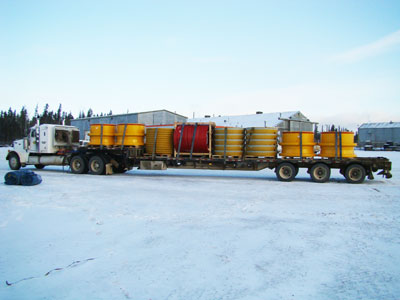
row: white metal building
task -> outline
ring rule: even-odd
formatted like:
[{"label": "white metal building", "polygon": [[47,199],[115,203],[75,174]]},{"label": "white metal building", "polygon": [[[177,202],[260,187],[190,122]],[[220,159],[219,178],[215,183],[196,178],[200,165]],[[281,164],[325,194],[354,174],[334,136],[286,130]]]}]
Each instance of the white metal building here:
[{"label": "white metal building", "polygon": [[216,117],[206,116],[203,118],[198,118],[188,119],[188,122],[215,122],[217,126],[236,127],[240,127],[244,128],[249,127],[278,127],[282,131],[313,131],[313,123],[299,111],[291,111],[285,112],[266,113],[258,112],[255,114],[231,116],[220,116]]}]

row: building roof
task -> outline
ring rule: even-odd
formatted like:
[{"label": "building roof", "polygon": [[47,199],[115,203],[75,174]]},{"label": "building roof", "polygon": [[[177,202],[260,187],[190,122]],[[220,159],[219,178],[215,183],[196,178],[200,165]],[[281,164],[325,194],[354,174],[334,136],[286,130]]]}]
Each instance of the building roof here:
[{"label": "building roof", "polygon": [[283,121],[279,118],[288,119],[293,118],[293,120],[297,120],[294,116],[301,111],[290,111],[288,112],[284,112],[264,113],[247,115],[229,116],[222,116],[205,118],[198,118],[188,119],[188,122],[215,122],[216,126],[239,127],[275,127]]},{"label": "building roof", "polygon": [[77,118],[72,120],[86,120],[94,118],[104,118],[120,116],[126,116],[142,114],[158,112],[162,112],[162,111],[179,116],[184,118],[188,118],[187,117],[168,110],[163,109],[161,110],[148,111],[142,112],[138,112],[122,114],[116,114],[110,115],[96,116],[81,118]]},{"label": "building roof", "polygon": [[381,128],[400,128],[400,122],[382,122],[378,123],[364,123],[358,128],[361,129],[365,129],[372,128],[370,129]]}]

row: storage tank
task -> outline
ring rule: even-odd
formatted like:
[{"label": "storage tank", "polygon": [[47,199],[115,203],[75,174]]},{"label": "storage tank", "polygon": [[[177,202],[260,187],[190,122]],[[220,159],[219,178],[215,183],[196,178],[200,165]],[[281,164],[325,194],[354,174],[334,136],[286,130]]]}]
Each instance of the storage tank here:
[{"label": "storage tank", "polygon": [[263,157],[276,157],[277,151],[277,135],[278,129],[273,127],[254,127],[250,128],[246,128],[245,154],[246,156]]},{"label": "storage tank", "polygon": [[224,128],[216,128],[214,131],[214,154],[224,156],[224,150],[226,151],[225,154],[227,156],[243,156],[244,132],[244,128],[228,127]]},{"label": "storage tank", "polygon": [[89,145],[113,146],[115,143],[115,125],[113,124],[91,124],[90,127],[90,134],[89,132],[90,140]]},{"label": "storage tank", "polygon": [[321,140],[320,144],[321,150],[319,156],[324,157],[340,157],[340,152],[342,157],[348,158],[355,157],[354,148],[356,145],[354,142],[354,132],[321,132]]},{"label": "storage tank", "polygon": [[[282,141],[280,144],[282,147],[282,151],[279,156],[286,157],[315,157],[314,148],[315,145],[314,140],[314,132],[302,132],[296,131],[294,132],[282,132]],[[299,147],[301,143],[302,147]]]},{"label": "storage tank", "polygon": [[[156,147],[154,152],[158,155],[173,155],[173,138],[174,128],[146,128],[146,153],[153,154],[155,138],[156,136]],[[157,137],[156,135],[157,132]]]},{"label": "storage tank", "polygon": [[[131,146],[144,146],[145,125],[141,124],[118,124],[117,127],[115,135],[116,135],[116,145]],[[124,137],[124,133],[125,131],[125,135]]]}]

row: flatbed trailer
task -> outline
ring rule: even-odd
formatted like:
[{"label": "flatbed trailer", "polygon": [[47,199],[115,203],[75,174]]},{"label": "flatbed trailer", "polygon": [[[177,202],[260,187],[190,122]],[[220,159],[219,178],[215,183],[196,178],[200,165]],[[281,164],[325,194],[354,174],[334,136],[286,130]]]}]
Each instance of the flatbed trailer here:
[{"label": "flatbed trailer", "polygon": [[[9,151],[6,158],[11,169],[17,170],[28,165],[35,165],[38,170],[48,165],[69,165],[72,173],[79,174],[90,173],[95,175],[121,173],[133,168],[159,170],[169,168],[235,170],[256,171],[268,168],[274,170],[278,179],[282,181],[292,181],[296,176],[300,168],[306,169],[314,182],[327,182],[330,177],[331,169],[338,169],[349,183],[362,183],[366,177],[374,179],[373,173],[379,171],[378,175],[382,175],[387,178],[391,178],[391,163],[387,158],[379,157],[362,157],[346,158],[342,156],[342,133],[336,133],[334,158],[321,158],[317,156],[309,158],[303,156],[302,148],[302,134],[300,134],[300,157],[256,157],[248,156],[245,150],[241,156],[227,156],[226,147],[226,130],[225,132],[224,155],[213,155],[213,150],[210,146],[207,153],[194,153],[194,145],[197,123],[194,128],[190,153],[181,153],[182,129],[179,139],[178,148],[173,150],[174,155],[156,155],[156,131],[152,154],[144,153],[144,146],[124,146],[125,130],[122,139],[121,146],[114,145],[110,146],[103,145],[101,132],[100,145],[93,145],[79,146],[79,131],[76,127],[51,124],[37,125],[31,128],[28,137],[13,142],[13,149]],[[208,139],[211,140],[210,127]]]},{"label": "flatbed trailer", "polygon": [[[112,148],[96,147],[87,147],[79,149],[72,154],[68,160],[72,172],[79,174],[90,172],[98,175],[108,173],[121,173],[136,167],[140,169],[163,170],[169,168],[192,169],[233,170],[256,171],[267,169],[275,170],[277,178],[281,181],[292,181],[296,176],[300,168],[306,169],[314,182],[322,183],[328,181],[330,177],[331,169],[338,169],[349,183],[362,183],[367,176],[370,179],[374,179],[374,173],[379,171],[378,175],[382,175],[387,178],[391,178],[391,163],[389,159],[382,157],[329,158],[258,158],[241,157],[197,156],[179,156],[175,157],[165,155],[161,156],[144,154],[142,149],[131,147],[116,147]],[[107,165],[112,168],[112,172],[107,172]]]}]

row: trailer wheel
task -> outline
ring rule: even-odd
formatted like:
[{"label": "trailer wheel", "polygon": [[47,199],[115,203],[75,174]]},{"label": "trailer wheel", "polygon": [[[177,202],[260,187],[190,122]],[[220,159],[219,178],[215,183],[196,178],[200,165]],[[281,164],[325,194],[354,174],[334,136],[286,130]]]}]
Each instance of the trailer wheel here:
[{"label": "trailer wheel", "polygon": [[13,170],[19,170],[21,167],[21,165],[19,157],[16,153],[10,153],[9,156],[8,161],[9,159],[9,167]]},{"label": "trailer wheel", "polygon": [[88,171],[88,164],[86,160],[83,156],[79,155],[77,155],[71,158],[70,164],[71,172],[75,174],[86,174]]},{"label": "trailer wheel", "polygon": [[366,171],[364,167],[362,165],[356,164],[352,164],[346,168],[345,173],[345,177],[348,183],[359,184],[357,183],[362,183],[365,179],[366,175]]},{"label": "trailer wheel", "polygon": [[40,164],[35,164],[35,167],[38,169],[43,169],[45,166],[46,165]]},{"label": "trailer wheel", "polygon": [[294,165],[285,161],[277,166],[275,171],[277,176],[278,180],[283,181],[287,181],[285,182],[291,181],[295,178],[296,174],[296,169]]},{"label": "trailer wheel", "polygon": [[89,169],[92,174],[97,175],[101,175],[105,173],[105,163],[104,159],[100,156],[94,156],[90,158],[89,163]]},{"label": "trailer wheel", "polygon": [[322,163],[318,163],[314,165],[313,165],[310,171],[310,174],[311,178],[314,182],[323,183],[328,181],[330,177],[331,170],[330,169],[326,164]]}]

